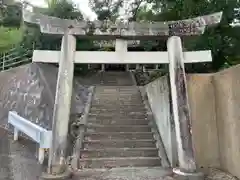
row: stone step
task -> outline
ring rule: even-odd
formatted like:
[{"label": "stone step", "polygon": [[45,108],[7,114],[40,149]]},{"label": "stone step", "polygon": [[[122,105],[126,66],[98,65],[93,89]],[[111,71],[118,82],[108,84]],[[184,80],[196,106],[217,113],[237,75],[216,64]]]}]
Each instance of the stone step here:
[{"label": "stone step", "polygon": [[102,89],[98,88],[97,87],[97,91],[95,91],[96,93],[109,94],[115,93],[124,94],[132,94],[136,95],[141,93],[140,92],[137,87],[136,89],[135,87],[132,89],[126,89],[126,85],[124,90],[124,88],[119,88],[115,86],[116,87],[103,87],[102,85]]},{"label": "stone step", "polygon": [[97,92],[108,93],[121,92],[125,93],[132,92],[130,93],[134,92],[132,93],[138,93],[140,92],[139,89],[133,86],[125,87],[127,86],[113,86],[115,87],[111,86],[104,86],[106,87],[100,86],[102,87],[97,87],[98,92],[97,90]]},{"label": "stone step", "polygon": [[121,116],[117,115],[119,116],[113,115],[115,116],[104,116],[101,115],[97,116],[90,116],[89,115],[88,120],[93,121],[101,120],[105,119],[109,120],[120,121],[124,119],[139,120],[148,120],[148,118],[146,117],[137,117],[131,116],[133,117],[128,117],[124,116],[126,117]]},{"label": "stone step", "polygon": [[92,112],[104,112],[102,113],[111,112],[146,112],[146,111],[145,107],[139,108],[117,108],[113,109],[112,107],[112,109],[104,108],[106,109],[102,108],[97,108],[93,107],[89,110]]},{"label": "stone step", "polygon": [[118,106],[120,108],[140,108],[145,107],[143,103],[133,104],[134,103],[125,104],[114,102],[116,103],[104,103],[102,102],[100,103],[93,101],[91,105],[91,107],[100,108],[116,109],[115,105],[116,106]]},{"label": "stone step", "polygon": [[142,105],[141,107],[140,105],[136,106],[127,106],[113,105],[109,106],[111,105],[108,106],[104,105],[94,105],[96,106],[92,106],[90,109],[90,110],[105,111],[110,111],[108,112],[115,111],[126,111],[131,112],[131,111],[135,112],[133,111],[138,112],[145,112],[146,110],[144,106]]},{"label": "stone step", "polygon": [[142,120],[138,119],[138,120],[127,119],[129,120],[124,119],[120,120],[119,118],[119,120],[107,119],[98,119],[96,120],[92,119],[88,119],[88,124],[90,124],[95,125],[93,124],[102,125],[148,125],[149,123],[149,121],[144,119]]},{"label": "stone step", "polygon": [[107,109],[111,111],[111,110],[115,110],[117,109],[121,110],[132,109],[140,110],[145,109],[145,107],[143,103],[134,104],[126,105],[114,103],[110,103],[112,104],[108,103],[108,104],[100,102],[102,103],[100,104],[101,103],[96,103],[95,105],[94,101],[91,105],[91,108],[98,109]]},{"label": "stone step", "polygon": [[127,102],[124,103],[116,101],[108,102],[104,101],[101,101],[97,102],[92,102],[91,107],[106,108],[111,108],[109,109],[113,108],[116,109],[116,107],[119,108],[139,108],[144,107],[144,104],[141,102],[135,103],[137,102],[132,103],[134,102],[125,103]]},{"label": "stone step", "polygon": [[107,72],[97,72],[99,73],[92,74],[87,76],[87,78],[83,78],[83,84],[87,84],[92,85],[94,84],[97,85],[97,89],[101,89],[101,85],[105,87],[108,86],[108,87],[106,88],[110,88],[109,86],[115,86],[123,88],[123,86],[127,86],[126,89],[131,89],[131,86],[133,86],[133,88],[136,88],[132,85],[134,85],[133,81],[131,77],[131,73],[127,72],[113,72],[115,73]]},{"label": "stone step", "polygon": [[103,97],[108,96],[112,96],[117,95],[117,97],[125,98],[127,97],[131,98],[129,97],[136,98],[141,98],[141,94],[138,92],[131,91],[127,92],[116,91],[114,92],[101,92],[97,91],[96,93],[95,91],[95,97],[100,96],[98,97],[102,96]]},{"label": "stone step", "polygon": [[115,120],[124,119],[147,119],[147,115],[129,115],[125,114],[127,115],[121,114],[109,114],[105,113],[107,114],[97,114],[99,115],[94,114],[90,114],[88,115],[88,119],[97,119],[95,120],[102,119],[111,119]]},{"label": "stone step", "polygon": [[133,110],[135,109],[131,110],[130,109],[125,111],[121,109],[115,109],[114,111],[114,109],[107,111],[109,110],[103,111],[105,110],[93,110],[91,108],[89,114],[88,112],[89,117],[90,115],[93,116],[101,116],[108,117],[113,115],[116,116],[116,115],[125,117],[128,116],[130,117],[127,119],[131,119],[134,116],[140,116],[140,119],[142,119],[142,118],[147,116],[147,113],[145,109],[145,111]]},{"label": "stone step", "polygon": [[93,124],[95,125],[87,125],[87,127],[86,131],[89,132],[151,132],[151,130],[150,126],[146,125],[136,125],[132,126],[128,125],[124,126],[125,125],[99,125]]},{"label": "stone step", "polygon": [[153,140],[153,133],[151,132],[125,132],[121,133],[117,132],[110,132],[104,133],[105,132],[101,133],[85,133],[85,140],[141,140]]},{"label": "stone step", "polygon": [[80,150],[81,158],[95,158],[112,157],[158,157],[158,152],[157,148],[117,148],[119,149],[113,148],[108,148],[110,149],[105,149],[87,150]]},{"label": "stone step", "polygon": [[117,94],[119,96],[123,96],[127,95],[128,96],[132,96],[141,97],[141,95],[139,91],[137,90],[127,90],[111,89],[106,89],[108,90],[104,90],[100,91],[102,90],[95,91],[95,94],[100,95],[110,95]]},{"label": "stone step", "polygon": [[143,101],[142,103],[141,101],[135,102],[121,102],[117,100],[112,100],[114,101],[93,101],[91,105],[92,105],[91,107],[97,106],[106,107],[110,108],[116,107],[120,108],[119,107],[144,107]]},{"label": "stone step", "polygon": [[98,112],[90,110],[89,114],[87,115],[92,116],[100,116],[98,115],[102,116],[100,115],[107,116],[117,116],[115,115],[124,116],[130,117],[133,116],[138,116],[145,117],[146,115],[146,113],[145,112],[137,111],[134,112],[134,111],[129,112],[121,111],[117,109],[115,110],[117,111],[112,111],[100,112],[102,111]]},{"label": "stone step", "polygon": [[137,90],[129,90],[127,91],[115,89],[111,89],[109,90],[110,89],[106,90],[100,91],[102,90],[95,91],[95,95],[104,95],[102,96],[106,95],[104,96],[111,95],[116,94],[116,95],[121,97],[122,96],[128,96],[137,97],[141,97],[141,95],[139,91]]},{"label": "stone step", "polygon": [[110,97],[106,98],[108,97],[104,98],[105,97],[98,99],[99,98],[95,98],[94,97],[93,102],[97,103],[102,102],[110,103],[119,104],[127,103],[125,104],[129,103],[136,104],[139,102],[142,102],[143,103],[142,99],[139,98],[133,99],[130,98],[126,99],[121,98],[121,99],[117,97],[117,95],[114,97],[108,96]]},{"label": "stone step", "polygon": [[84,146],[84,150],[93,150],[97,149],[114,148],[156,148],[156,145],[155,140],[151,139],[153,140],[99,140],[83,141]]},{"label": "stone step", "polygon": [[80,163],[81,168],[108,168],[127,167],[149,167],[160,166],[161,164],[161,159],[158,157],[120,157],[118,158],[84,158],[79,160],[79,165]]},{"label": "stone step", "polygon": [[132,99],[134,100],[120,100],[117,98],[114,99],[113,97],[111,100],[111,97],[109,97],[105,99],[103,98],[102,98],[98,100],[96,99],[92,101],[94,105],[95,104],[99,104],[103,103],[108,104],[114,104],[118,105],[127,104],[131,105],[131,104],[135,105],[139,105],[137,104],[139,103],[143,104],[142,100],[139,99],[137,100]]},{"label": "stone step", "polygon": [[119,104],[134,104],[143,103],[142,99],[130,99],[132,98],[126,99],[122,99],[115,97],[109,97],[111,96],[108,97],[99,99],[98,101],[98,99],[94,99],[93,103],[99,104],[104,103]]}]

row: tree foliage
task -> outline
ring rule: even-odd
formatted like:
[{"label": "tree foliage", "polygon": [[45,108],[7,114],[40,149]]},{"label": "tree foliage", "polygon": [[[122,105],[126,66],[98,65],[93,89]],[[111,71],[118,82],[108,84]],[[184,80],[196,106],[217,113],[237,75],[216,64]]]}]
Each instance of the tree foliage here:
[{"label": "tree foliage", "polygon": [[118,17],[120,9],[122,8],[123,4],[123,0],[90,0],[89,3],[89,4],[92,9],[97,15],[99,20],[102,20],[109,19],[113,21]]},{"label": "tree foliage", "polygon": [[20,27],[21,23],[22,12],[21,9],[21,3],[13,3],[7,2],[10,4],[4,4],[4,5],[0,7],[0,24],[1,26],[14,27]]},{"label": "tree foliage", "polygon": [[1,53],[6,51],[15,45],[21,42],[22,38],[22,31],[21,29],[17,29],[11,28],[0,27],[0,51]]},{"label": "tree foliage", "polygon": [[240,63],[238,47],[240,42],[240,34],[238,33],[239,29],[238,27],[233,27],[230,25],[234,20],[239,19],[239,11],[235,11],[240,5],[238,0],[220,0],[178,0],[150,0],[148,5],[151,4],[152,8],[150,9],[143,8],[139,9],[137,20],[154,21],[163,21],[178,20],[195,17],[221,11],[223,11],[223,18],[220,24],[213,27],[207,28],[204,34],[198,37],[191,37],[183,40],[184,42],[184,46],[186,50],[202,50],[207,49],[212,51],[213,63],[209,64],[193,65],[190,66],[189,71],[196,72],[203,72],[216,71],[227,65],[233,65],[239,62]]},{"label": "tree foliage", "polygon": [[75,19],[82,20],[82,14],[80,12],[71,1],[63,0],[46,0],[48,7],[45,12],[48,15],[65,19]]},{"label": "tree foliage", "polygon": [[[208,49],[212,51],[213,61],[211,64],[193,65],[187,67],[190,72],[203,72],[216,71],[219,69],[240,63],[240,56],[238,48],[240,44],[240,40],[239,27],[233,27],[229,25],[234,21],[240,19],[240,10],[236,11],[240,4],[238,0],[176,0],[133,0],[128,2],[128,6],[125,12],[128,16],[130,21],[132,20],[141,21],[165,21],[185,19],[216,12],[223,11],[223,18],[220,24],[214,27],[207,28],[204,34],[200,36],[183,39],[184,47],[187,50],[201,50]],[[49,36],[41,34],[38,27],[26,25],[23,25],[21,29],[23,32],[23,36],[21,44],[23,44],[29,48],[33,46],[33,44],[43,49],[59,50],[61,39],[56,36]],[[80,11],[76,8],[74,4],[67,0],[46,0],[48,4],[48,8],[38,8],[37,11],[53,16],[71,19],[82,19],[83,17]],[[98,19],[101,20],[107,19],[114,20],[119,17],[120,13],[125,5],[123,4],[124,0],[90,0],[90,4],[94,12],[98,15]],[[8,27],[17,28],[21,27],[21,5],[11,3],[0,7],[0,25]],[[166,41],[141,41],[141,49],[148,50],[166,50]],[[89,40],[77,40],[77,49],[82,50],[89,50],[93,49],[93,43]],[[1,37],[9,38],[9,33],[1,31]]]}]

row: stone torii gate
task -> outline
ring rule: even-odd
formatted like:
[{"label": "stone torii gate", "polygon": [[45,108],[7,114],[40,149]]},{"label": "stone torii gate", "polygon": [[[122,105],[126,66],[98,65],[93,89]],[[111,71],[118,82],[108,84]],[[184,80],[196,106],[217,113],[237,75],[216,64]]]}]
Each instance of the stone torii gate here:
[{"label": "stone torii gate", "polygon": [[[66,151],[68,128],[72,90],[74,63],[105,63],[130,64],[151,64],[169,63],[170,78],[173,113],[177,140],[179,168],[174,170],[177,175],[193,176],[198,175],[193,152],[190,117],[186,86],[186,80],[184,68],[184,63],[205,62],[212,60],[210,51],[186,52],[183,53],[182,49],[181,40],[178,36],[198,35],[203,33],[206,26],[219,23],[222,16],[222,12],[190,19],[170,22],[142,23],[132,22],[128,23],[118,22],[115,24],[108,21],[103,22],[99,21],[90,22],[61,19],[54,17],[46,16],[42,14],[38,14],[28,11],[25,4],[23,8],[23,18],[25,22],[39,25],[42,33],[44,33],[63,36],[62,41],[61,51],[34,51],[33,62],[59,63],[59,68],[54,109],[53,116],[53,124],[52,147],[50,150],[48,169],[48,177],[55,178],[67,175]],[[134,40],[167,38],[169,36],[174,36],[169,39],[167,44],[168,52],[127,52],[127,40]],[[116,52],[84,52],[86,51],[76,52],[76,36],[80,38],[116,40]],[[93,34],[88,33],[93,29]]]}]

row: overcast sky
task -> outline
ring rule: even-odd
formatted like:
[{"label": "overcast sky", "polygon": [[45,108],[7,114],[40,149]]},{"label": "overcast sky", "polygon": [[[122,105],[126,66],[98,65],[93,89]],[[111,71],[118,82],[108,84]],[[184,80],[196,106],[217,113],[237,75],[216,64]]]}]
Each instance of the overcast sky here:
[{"label": "overcast sky", "polygon": [[[88,0],[72,0],[79,8],[83,14],[84,15],[88,17],[89,18],[91,19],[89,20],[94,20],[97,16],[91,9],[88,5]],[[41,6],[46,7],[45,1],[43,0],[27,0],[27,1],[36,6]]]}]

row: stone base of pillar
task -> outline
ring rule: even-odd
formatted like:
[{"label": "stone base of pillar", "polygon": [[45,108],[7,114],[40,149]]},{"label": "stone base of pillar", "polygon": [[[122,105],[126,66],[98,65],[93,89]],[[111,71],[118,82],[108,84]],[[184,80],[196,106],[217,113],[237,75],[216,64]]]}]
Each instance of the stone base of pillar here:
[{"label": "stone base of pillar", "polygon": [[72,171],[69,170],[71,169],[67,169],[66,171],[60,174],[55,174],[57,175],[46,173],[48,172],[42,173],[42,174],[40,179],[43,180],[65,180],[71,178],[73,175]]},{"label": "stone base of pillar", "polygon": [[126,71],[129,71],[129,64],[127,64],[126,67]]},{"label": "stone base of pillar", "polygon": [[175,168],[174,167],[173,172],[175,176],[176,180],[204,180],[204,173],[202,172],[185,172],[178,168]]},{"label": "stone base of pillar", "polygon": [[105,71],[105,64],[101,64],[101,71]]},{"label": "stone base of pillar", "polygon": [[136,66],[136,70],[139,70],[140,69],[140,65],[138,63]]}]

